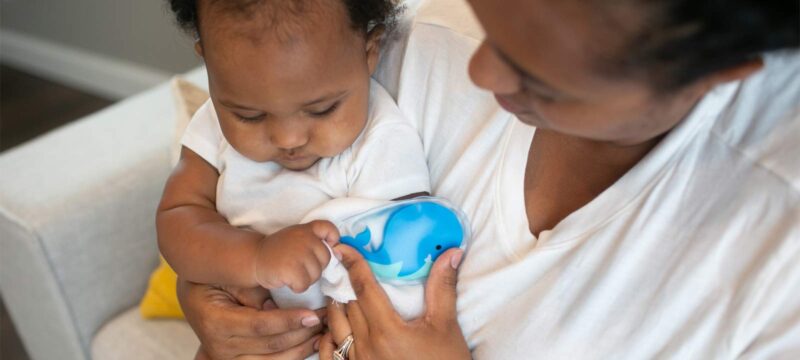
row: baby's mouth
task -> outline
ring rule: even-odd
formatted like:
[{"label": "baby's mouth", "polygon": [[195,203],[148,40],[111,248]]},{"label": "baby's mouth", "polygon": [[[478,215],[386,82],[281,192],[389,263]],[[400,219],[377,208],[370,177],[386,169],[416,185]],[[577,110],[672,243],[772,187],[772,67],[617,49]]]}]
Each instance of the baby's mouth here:
[{"label": "baby's mouth", "polygon": [[282,157],[289,160],[293,160],[300,159],[306,157],[306,155],[302,154],[299,150],[293,149],[283,152]]},{"label": "baby's mouth", "polygon": [[280,155],[281,159],[287,162],[302,162],[307,160],[312,157],[309,153],[302,152],[295,150],[291,150],[285,152]]}]

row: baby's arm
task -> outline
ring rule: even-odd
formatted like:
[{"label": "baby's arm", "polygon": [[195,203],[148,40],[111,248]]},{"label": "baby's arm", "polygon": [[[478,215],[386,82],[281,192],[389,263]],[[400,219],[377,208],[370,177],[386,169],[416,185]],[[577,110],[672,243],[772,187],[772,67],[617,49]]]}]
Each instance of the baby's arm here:
[{"label": "baby's arm", "polygon": [[210,284],[223,284],[242,287],[262,286],[271,288],[288,285],[295,291],[302,290],[319,277],[319,273],[329,261],[329,253],[320,240],[338,241],[338,232],[331,223],[319,221],[289,227],[270,236],[232,226],[216,210],[216,188],[219,175],[216,169],[191,150],[183,147],[180,161],[167,182],[157,214],[157,227],[159,246],[164,257],[177,273],[188,281]]}]

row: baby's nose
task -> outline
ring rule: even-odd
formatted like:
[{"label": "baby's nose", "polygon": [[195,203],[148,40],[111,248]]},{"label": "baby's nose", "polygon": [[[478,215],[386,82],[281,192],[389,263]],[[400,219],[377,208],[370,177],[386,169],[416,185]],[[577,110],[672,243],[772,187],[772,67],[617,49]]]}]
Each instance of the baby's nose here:
[{"label": "baby's nose", "polygon": [[295,149],[304,146],[308,141],[308,135],[306,131],[299,129],[287,129],[274,129],[270,135],[270,140],[274,146],[284,150]]}]

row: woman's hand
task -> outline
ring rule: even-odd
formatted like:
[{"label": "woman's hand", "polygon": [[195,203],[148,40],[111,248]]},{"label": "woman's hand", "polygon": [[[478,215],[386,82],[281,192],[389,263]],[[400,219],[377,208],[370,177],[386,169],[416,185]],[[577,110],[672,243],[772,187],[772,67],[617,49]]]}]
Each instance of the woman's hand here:
[{"label": "woman's hand", "polygon": [[320,360],[333,360],[332,353],[350,333],[355,339],[347,357],[351,360],[378,359],[384,360],[399,359],[471,359],[471,355],[456,318],[456,293],[457,269],[464,252],[459,249],[451,249],[441,255],[433,265],[426,285],[425,298],[426,311],[420,318],[407,322],[402,319],[393,308],[387,296],[375,279],[367,263],[357,251],[347,245],[336,245],[334,252],[348,270],[350,278],[357,300],[344,305],[334,303],[328,306],[328,324],[330,331],[320,341]]},{"label": "woman's hand", "polygon": [[321,321],[326,315],[325,308],[315,311],[303,309],[277,309],[270,299],[267,290],[259,288],[249,289],[241,289],[223,288],[192,283],[178,279],[178,297],[187,320],[199,338],[204,354],[213,359],[303,359],[316,352],[322,328]]}]

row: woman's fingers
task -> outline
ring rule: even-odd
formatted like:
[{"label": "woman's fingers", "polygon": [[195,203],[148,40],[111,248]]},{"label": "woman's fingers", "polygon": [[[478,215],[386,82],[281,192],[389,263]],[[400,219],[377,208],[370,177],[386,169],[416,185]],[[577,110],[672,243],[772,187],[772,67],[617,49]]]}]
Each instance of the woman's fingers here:
[{"label": "woman's fingers", "polygon": [[305,328],[288,332],[278,335],[258,337],[240,337],[238,336],[227,339],[226,345],[232,348],[239,349],[241,354],[249,354],[253,355],[260,354],[270,354],[279,353],[295,347],[304,343],[319,333],[321,329],[309,328]]},{"label": "woman's fingers", "polygon": [[242,288],[223,286],[220,288],[230,294],[242,305],[255,308],[260,308],[264,302],[270,298],[270,295],[268,290],[262,287]]},{"label": "woman's fingers", "polygon": [[451,249],[440,255],[432,267],[425,287],[426,317],[435,321],[442,321],[447,322],[456,320],[457,276],[457,269],[463,257],[463,250],[459,249]]},{"label": "woman's fingers", "polygon": [[331,332],[324,334],[320,340],[319,347],[319,356],[320,360],[333,360],[333,352],[338,346],[334,341]]},{"label": "woman's fingers", "polygon": [[334,248],[334,252],[341,255],[341,262],[347,269],[352,287],[365,317],[369,319],[370,323],[398,322],[402,320],[394,309],[387,295],[377,282],[368,264],[356,250],[349,246],[343,244],[339,244]]},{"label": "woman's fingers", "polygon": [[279,354],[275,354],[270,360],[287,360],[304,359],[310,356],[318,351],[320,344],[321,339],[321,335],[312,338],[301,344],[283,352]]},{"label": "woman's fingers", "polygon": [[238,306],[231,306],[228,311],[220,312],[208,316],[213,316],[211,323],[219,325],[226,325],[226,329],[234,336],[253,337],[277,335],[294,330],[310,328],[318,331],[321,327],[321,322],[319,317],[314,311],[305,309],[277,309],[265,311],[260,311],[248,307]]},{"label": "woman's fingers", "polygon": [[320,343],[319,343],[321,336],[316,336],[293,348],[277,353],[266,355],[243,355],[235,357],[236,360],[289,360],[304,359],[310,356],[316,352]]},{"label": "woman's fingers", "polygon": [[334,301],[331,301],[328,306],[328,328],[333,340],[337,344],[341,344],[345,338],[353,333],[345,311],[345,305]]},{"label": "woman's fingers", "polygon": [[[361,339],[365,342],[370,338],[369,324],[364,314],[357,301],[351,301],[346,305],[347,319],[352,331],[354,338]],[[375,327],[380,324],[374,324]]]}]

